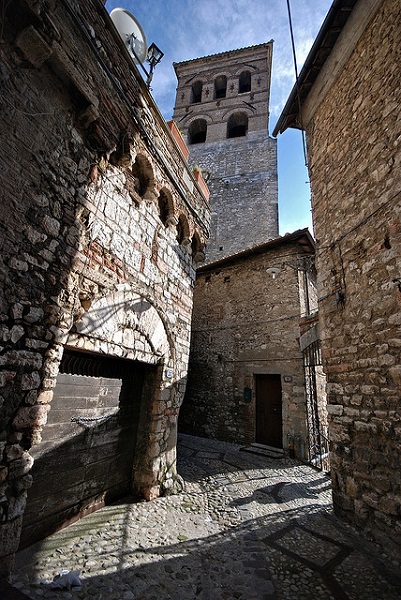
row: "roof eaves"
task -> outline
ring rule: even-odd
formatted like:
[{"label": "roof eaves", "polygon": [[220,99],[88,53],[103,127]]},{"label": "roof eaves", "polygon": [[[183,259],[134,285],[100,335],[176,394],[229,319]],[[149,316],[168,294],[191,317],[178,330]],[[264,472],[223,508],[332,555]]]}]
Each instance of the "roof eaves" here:
[{"label": "roof eaves", "polygon": [[276,137],[279,133],[283,133],[287,128],[291,127],[302,129],[302,125],[299,119],[299,105],[303,103],[308,95],[311,88],[332,50],[346,22],[358,0],[334,0],[311,49],[299,74],[298,81],[294,84],[284,108],[273,131],[273,136]]},{"label": "roof eaves", "polygon": [[270,41],[259,44],[258,45],[248,46],[236,49],[226,51],[219,53],[208,55],[202,57],[198,57],[193,59],[189,59],[185,61],[173,62],[173,66],[176,72],[176,67],[179,66],[197,62],[198,61],[204,61],[205,59],[209,59],[232,55],[239,52],[246,50],[259,49],[264,47],[268,47],[274,43],[272,38]]},{"label": "roof eaves", "polygon": [[257,246],[251,247],[245,250],[210,263],[208,263],[197,268],[197,273],[204,272],[232,264],[256,255],[261,255],[276,247],[300,240],[304,238],[307,246],[313,253],[315,250],[315,241],[308,228],[299,230],[280,236]]}]

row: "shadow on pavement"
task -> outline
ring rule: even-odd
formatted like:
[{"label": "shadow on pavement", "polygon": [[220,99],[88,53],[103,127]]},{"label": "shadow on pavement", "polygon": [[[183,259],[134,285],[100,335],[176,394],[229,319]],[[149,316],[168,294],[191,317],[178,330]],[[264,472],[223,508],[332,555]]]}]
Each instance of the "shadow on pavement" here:
[{"label": "shadow on pavement", "polygon": [[[125,502],[108,506],[18,554],[15,581],[21,590],[33,598],[73,600],[289,600],[396,600],[400,598],[401,576],[380,554],[380,550],[334,517],[328,494],[328,479],[319,472],[289,460],[260,463],[258,457],[246,458],[232,446],[206,441],[208,448],[191,437],[190,454],[180,438],[178,468],[187,483],[185,492],[150,503]],[[51,581],[63,569],[80,570],[82,588],[63,593],[52,589],[43,580]]]},{"label": "shadow on pavement", "polygon": [[[268,516],[249,520],[234,528],[204,537],[187,538],[192,532],[187,522],[176,522],[175,543],[154,543],[151,538],[157,538],[157,534],[136,536],[136,514],[131,505],[108,508],[107,515],[103,510],[73,526],[61,536],[54,536],[52,541],[47,540],[30,559],[27,574],[31,581],[45,573],[46,558],[39,558],[44,549],[54,567],[54,553],[59,555],[58,563],[71,570],[81,570],[82,589],[74,592],[73,598],[94,598],[98,600],[161,600],[219,599],[257,600],[285,598],[319,599],[332,597],[336,599],[393,600],[398,599],[401,580],[373,558],[368,551],[355,547],[353,536],[337,526],[335,518],[329,513],[323,513],[320,505],[310,505],[306,508],[276,512]],[[102,547],[97,544],[99,532],[110,527],[109,544]],[[60,593],[39,584],[42,598],[60,598]],[[19,557],[19,573],[23,568],[23,552]],[[30,586],[32,597],[36,597],[35,587]]]}]

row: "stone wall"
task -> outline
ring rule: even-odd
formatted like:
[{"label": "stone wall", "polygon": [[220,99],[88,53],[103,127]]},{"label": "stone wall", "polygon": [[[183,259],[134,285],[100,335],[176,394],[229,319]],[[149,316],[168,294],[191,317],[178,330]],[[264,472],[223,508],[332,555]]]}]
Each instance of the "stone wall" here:
[{"label": "stone wall", "polygon": [[[268,131],[272,50],[272,41],[265,44],[226,52],[175,64],[178,81],[174,118],[177,122],[190,150],[189,163],[201,167],[209,188],[212,217],[212,227],[205,260],[209,263],[278,237],[278,197],[276,140],[269,138]],[[247,120],[247,131],[237,137],[228,137],[229,121],[238,114]],[[198,122],[203,122],[206,128],[205,139],[201,142],[192,140],[191,129]],[[215,84],[221,77],[226,77],[226,89],[223,97],[216,97]],[[242,92],[240,85],[241,74],[248,70],[250,79],[248,91]],[[195,81],[202,85],[202,94],[198,101],[194,103],[192,89]]]},{"label": "stone wall", "polygon": [[20,0],[8,4],[2,15],[0,57],[2,111],[0,117],[0,129],[3,142],[0,177],[2,224],[1,232],[0,353],[1,416],[0,437],[0,529],[1,577],[8,575],[17,548],[26,499],[31,483],[31,445],[40,445],[64,347],[158,365],[157,376],[146,383],[136,451],[133,487],[148,499],[173,487],[176,475],[175,458],[176,420],[185,389],[196,256],[202,256],[204,242],[208,235],[209,209],[166,125],[123,46],[100,0],[42,2]]},{"label": "stone wall", "polygon": [[[251,443],[255,441],[255,376],[271,374],[280,376],[282,391],[282,447],[293,446],[296,439],[296,454],[305,459],[307,439],[304,376],[302,355],[299,344],[301,315],[306,313],[301,301],[303,279],[298,279],[298,272],[284,262],[296,264],[296,258],[305,252],[298,240],[308,245],[305,231],[279,238],[255,249],[198,269],[194,295],[193,327],[188,385],[180,417],[180,429],[185,432],[240,443]],[[281,265],[281,272],[273,279],[265,270],[273,265]],[[309,252],[313,255],[313,246],[309,245]]]},{"label": "stone wall", "polygon": [[245,137],[227,139],[223,142],[212,142],[190,146],[190,163],[199,165],[208,176],[207,183],[209,188],[212,217],[210,239],[206,252],[206,262],[213,262],[278,236],[278,200],[277,157],[276,141],[268,137],[266,132],[254,132]]},{"label": "stone wall", "polygon": [[[332,450],[331,461],[335,509],[388,541],[392,539],[399,545],[401,540],[400,404],[401,382],[400,348],[401,302],[401,206],[400,202],[401,122],[399,117],[401,64],[401,17],[399,1],[390,0],[383,3],[362,35],[339,76],[316,110],[307,130],[311,176],[314,225],[317,241],[321,329],[328,396]],[[358,9],[364,14],[364,2],[359,2]]]}]

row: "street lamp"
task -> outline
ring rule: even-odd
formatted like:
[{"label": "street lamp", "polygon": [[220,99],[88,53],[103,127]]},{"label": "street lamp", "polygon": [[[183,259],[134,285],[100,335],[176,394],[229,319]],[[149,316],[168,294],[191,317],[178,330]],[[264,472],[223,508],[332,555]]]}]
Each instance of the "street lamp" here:
[{"label": "street lamp", "polygon": [[271,276],[273,280],[279,275],[286,265],[295,271],[303,273],[305,294],[306,309],[308,316],[310,313],[309,282],[309,273],[315,268],[315,260],[314,256],[307,255],[305,256],[299,256],[282,261],[281,265],[274,264],[270,267],[266,269],[267,274]]},{"label": "street lamp", "polygon": [[161,60],[164,54],[153,42],[148,48],[147,59],[150,65],[149,73],[147,75],[146,85],[150,91],[150,85],[153,77],[153,73],[156,66]]},{"label": "street lamp", "polygon": [[314,256],[306,256],[296,257],[291,260],[286,260],[281,262],[281,265],[273,265],[265,270],[274,280],[281,271],[286,265],[296,271],[307,273],[313,270],[315,265],[315,261]]}]

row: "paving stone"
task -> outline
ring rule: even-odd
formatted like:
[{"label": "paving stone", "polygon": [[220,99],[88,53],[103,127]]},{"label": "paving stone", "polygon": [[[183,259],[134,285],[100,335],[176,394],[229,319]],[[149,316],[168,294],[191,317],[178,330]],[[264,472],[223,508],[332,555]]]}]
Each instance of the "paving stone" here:
[{"label": "paving stone", "polygon": [[[127,500],[113,506],[108,506],[17,555],[14,585],[32,598],[70,598],[104,600],[169,600],[268,600],[401,600],[401,573],[384,548],[375,545],[333,516],[329,485],[316,485],[326,476],[293,460],[264,458],[262,465],[258,457],[242,452],[237,473],[245,469],[250,476],[221,486],[217,483],[229,473],[240,446],[181,435],[178,451],[178,470],[187,483],[185,492],[146,503]],[[63,568],[80,571],[82,589],[56,593],[48,584]],[[275,494],[278,485],[293,491],[288,494]],[[207,464],[205,469],[199,454],[205,453],[207,443]]]}]

